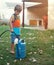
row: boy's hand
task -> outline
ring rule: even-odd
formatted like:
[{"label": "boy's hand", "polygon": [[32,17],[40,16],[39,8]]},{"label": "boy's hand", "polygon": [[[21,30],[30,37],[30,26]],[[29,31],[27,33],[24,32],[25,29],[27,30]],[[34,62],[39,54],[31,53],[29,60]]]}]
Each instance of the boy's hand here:
[{"label": "boy's hand", "polygon": [[10,32],[13,32],[13,29],[11,29]]}]

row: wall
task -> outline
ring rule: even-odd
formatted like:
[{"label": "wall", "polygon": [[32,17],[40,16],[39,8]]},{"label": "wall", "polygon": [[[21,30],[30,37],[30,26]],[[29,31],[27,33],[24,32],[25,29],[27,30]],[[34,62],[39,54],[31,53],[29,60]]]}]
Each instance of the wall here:
[{"label": "wall", "polygon": [[36,17],[42,18],[42,16],[48,13],[48,7],[42,6],[43,7],[39,7],[35,8],[37,7],[32,7],[28,9],[29,12],[33,12],[33,15],[34,13]]},{"label": "wall", "polygon": [[48,0],[48,29],[54,29],[54,0]]},{"label": "wall", "polygon": [[37,6],[29,7],[27,10],[27,21],[29,22],[31,20],[35,20],[42,19],[43,15],[47,14],[48,12],[48,6],[41,6],[43,5],[39,6],[41,5]]}]

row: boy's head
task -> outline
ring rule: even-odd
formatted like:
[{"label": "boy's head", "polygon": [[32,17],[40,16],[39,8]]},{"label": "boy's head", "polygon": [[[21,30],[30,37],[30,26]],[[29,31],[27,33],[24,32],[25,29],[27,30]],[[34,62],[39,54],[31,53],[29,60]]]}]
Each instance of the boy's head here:
[{"label": "boy's head", "polygon": [[14,9],[16,15],[18,15],[22,10],[22,6],[20,5],[16,5]]}]

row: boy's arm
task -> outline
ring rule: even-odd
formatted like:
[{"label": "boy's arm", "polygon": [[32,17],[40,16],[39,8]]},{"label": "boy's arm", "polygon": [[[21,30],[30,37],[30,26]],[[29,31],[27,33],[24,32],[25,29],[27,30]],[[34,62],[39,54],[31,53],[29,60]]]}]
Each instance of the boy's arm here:
[{"label": "boy's arm", "polygon": [[13,15],[10,19],[9,24],[11,33],[12,31],[13,33],[13,29],[12,22],[14,18]]}]

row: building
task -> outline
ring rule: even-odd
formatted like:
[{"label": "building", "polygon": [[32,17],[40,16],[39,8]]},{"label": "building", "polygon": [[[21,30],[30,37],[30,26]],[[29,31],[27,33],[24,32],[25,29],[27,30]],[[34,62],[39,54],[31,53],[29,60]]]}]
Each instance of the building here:
[{"label": "building", "polygon": [[[44,27],[43,17],[44,15],[48,15],[48,19],[47,23],[48,21],[47,29],[54,29],[54,6],[53,8],[54,4],[54,0],[24,0],[25,5],[24,12],[24,24],[27,25],[34,26],[38,27],[36,26],[41,27],[39,26]],[[13,0],[9,1],[10,0],[3,0],[5,1],[0,0],[1,1],[0,4],[0,15],[1,13],[0,17],[2,18],[1,15],[5,15],[3,16],[8,19],[9,19],[13,12],[14,12],[13,9],[16,4],[18,4],[23,5],[23,4],[22,0],[19,2],[18,0],[14,0],[13,2]],[[23,12],[20,13],[21,19],[21,25],[22,23],[23,13],[22,15]],[[2,1],[2,5],[1,3]]]}]

